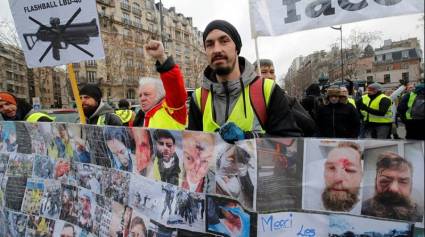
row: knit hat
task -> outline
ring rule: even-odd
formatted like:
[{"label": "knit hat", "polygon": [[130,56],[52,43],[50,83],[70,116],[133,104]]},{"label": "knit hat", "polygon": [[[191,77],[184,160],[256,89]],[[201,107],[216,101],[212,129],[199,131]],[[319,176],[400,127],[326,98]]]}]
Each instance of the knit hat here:
[{"label": "knit hat", "polygon": [[91,97],[98,102],[100,102],[102,97],[102,93],[98,86],[93,85],[89,84],[88,84],[81,88],[80,91],[80,95],[86,95],[90,97]]},{"label": "knit hat", "polygon": [[17,105],[17,102],[15,97],[11,94],[7,92],[0,92],[0,101],[5,101],[11,104],[16,105]]},{"label": "knit hat", "polygon": [[369,85],[368,88],[374,89],[374,90],[378,91],[382,91],[383,89],[381,84],[375,82],[375,83]]},{"label": "knit hat", "polygon": [[205,41],[209,33],[214,30],[217,29],[222,31],[229,35],[231,39],[232,39],[236,46],[237,54],[239,55],[242,46],[242,42],[240,36],[238,32],[234,26],[228,22],[223,20],[214,20],[208,24],[204,31],[203,36],[204,48],[205,46]]},{"label": "knit hat", "polygon": [[330,96],[337,96],[337,98],[340,94],[340,89],[337,87],[331,87],[327,89],[327,94],[328,98]]}]

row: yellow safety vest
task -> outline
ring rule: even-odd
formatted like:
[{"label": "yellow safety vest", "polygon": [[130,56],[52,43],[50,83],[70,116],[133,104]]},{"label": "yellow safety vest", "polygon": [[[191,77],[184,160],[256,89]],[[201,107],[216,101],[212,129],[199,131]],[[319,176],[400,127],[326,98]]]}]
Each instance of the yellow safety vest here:
[{"label": "yellow safety vest", "polygon": [[[385,115],[383,116],[379,116],[371,114],[364,110],[360,110],[363,116],[364,121],[368,122],[379,123],[392,123],[393,121],[392,110],[391,105],[390,105]],[[389,97],[383,94],[378,95],[373,101],[371,101],[369,96],[367,95],[362,96],[362,100],[363,104],[364,104],[370,108],[375,110],[379,110],[379,105],[382,98],[387,98],[391,100]]]},{"label": "yellow safety vest", "polygon": [[148,127],[151,128],[167,129],[174,130],[185,130],[186,124],[182,124],[177,121],[168,113],[164,105],[160,109],[156,111],[154,115],[150,118]]},{"label": "yellow safety vest", "polygon": [[96,125],[98,125],[103,126],[107,124],[105,124],[106,116],[105,115],[101,115],[100,117],[99,115]]},{"label": "yellow safety vest", "polygon": [[356,104],[354,99],[349,97],[348,100],[349,103],[355,107],[353,108],[356,108]]},{"label": "yellow safety vest", "polygon": [[413,105],[417,95],[415,92],[411,92],[409,96],[409,99],[407,104],[408,108],[405,115],[407,120],[411,120],[412,118],[411,112],[412,112]]},{"label": "yellow safety vest", "polygon": [[133,114],[132,115],[132,111],[127,109],[128,110],[119,110],[115,111],[115,114],[119,117],[120,117],[121,120],[123,124],[130,122],[131,119]]},{"label": "yellow safety vest", "polygon": [[34,123],[39,121],[38,120],[44,117],[45,118],[47,118],[53,121],[55,120],[55,117],[51,116],[50,116],[47,114],[43,112],[35,112],[31,114],[26,118],[26,122]]},{"label": "yellow safety vest", "polygon": [[[236,102],[232,111],[226,122],[233,122],[244,131],[257,131],[265,133],[262,127],[254,111],[251,103],[249,90],[249,86],[244,88],[245,92],[246,114],[246,118],[244,115],[244,101],[242,97],[243,93],[242,92]],[[213,109],[211,96],[213,96],[209,90],[208,96],[206,101],[202,121],[203,119],[203,131],[208,132],[214,132],[221,127],[214,121],[213,116]],[[268,79],[264,79],[264,85],[263,89],[264,95],[266,102],[266,106],[268,106],[270,99],[274,83],[274,80]],[[201,106],[201,92],[202,88],[196,88],[195,93],[196,101],[199,109]]]}]

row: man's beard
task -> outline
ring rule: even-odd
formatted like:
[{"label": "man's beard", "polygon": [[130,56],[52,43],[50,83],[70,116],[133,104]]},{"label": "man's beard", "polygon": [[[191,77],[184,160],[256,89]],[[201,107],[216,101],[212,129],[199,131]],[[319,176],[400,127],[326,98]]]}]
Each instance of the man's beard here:
[{"label": "man's beard", "polygon": [[411,199],[402,195],[398,193],[390,192],[385,192],[381,193],[375,194],[374,199],[374,209],[376,213],[376,216],[381,217],[397,219],[402,220],[414,220],[411,218],[415,218],[416,212],[415,206]]},{"label": "man's beard", "polygon": [[86,117],[88,118],[92,116],[95,112],[97,110],[97,106],[86,106],[88,107],[83,107],[83,111]]},{"label": "man's beard", "polygon": [[336,211],[342,211],[346,212],[351,211],[354,206],[359,200],[358,198],[359,188],[358,188],[354,191],[347,190],[343,191],[332,191],[331,188],[327,188],[323,191],[322,196],[322,201],[324,206],[327,210]]},{"label": "man's beard", "polygon": [[[213,68],[216,74],[220,76],[224,76],[230,74],[234,69],[236,62],[235,60],[230,66],[214,66],[214,68]],[[214,57],[220,58],[223,58],[227,60],[228,58],[224,56],[218,55]],[[213,62],[215,61],[213,58]]]}]

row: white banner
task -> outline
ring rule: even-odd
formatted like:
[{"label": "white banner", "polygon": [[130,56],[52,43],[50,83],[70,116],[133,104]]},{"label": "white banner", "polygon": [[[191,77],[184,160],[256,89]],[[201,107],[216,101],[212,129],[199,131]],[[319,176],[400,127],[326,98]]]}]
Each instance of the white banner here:
[{"label": "white banner", "polygon": [[27,64],[30,68],[37,67],[62,65],[87,60],[92,60],[104,58],[104,53],[103,46],[100,35],[100,30],[95,0],[53,0],[49,1],[39,0],[10,0],[9,2],[17,31],[24,53]]},{"label": "white banner", "polygon": [[371,19],[424,12],[424,0],[250,0],[250,10],[253,38],[260,36],[272,36],[310,29],[341,24]]}]

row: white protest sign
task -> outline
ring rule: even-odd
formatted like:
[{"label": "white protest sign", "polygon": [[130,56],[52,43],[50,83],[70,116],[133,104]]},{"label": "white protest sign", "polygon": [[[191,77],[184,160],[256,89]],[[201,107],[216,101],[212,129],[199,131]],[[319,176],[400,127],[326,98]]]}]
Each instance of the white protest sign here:
[{"label": "white protest sign", "polygon": [[260,36],[271,36],[328,26],[353,22],[377,18],[424,12],[424,0],[250,0],[250,11],[253,37]]},{"label": "white protest sign", "polygon": [[328,236],[329,219],[327,215],[308,213],[284,212],[278,213],[264,214],[258,215],[257,230],[257,236],[267,237],[282,236],[294,236],[307,237],[324,236]]},{"label": "white protest sign", "polygon": [[104,58],[104,52],[100,34],[99,24],[95,0],[10,0],[9,2],[17,31],[24,53],[27,64],[30,68],[37,67],[62,65],[75,62]]}]

